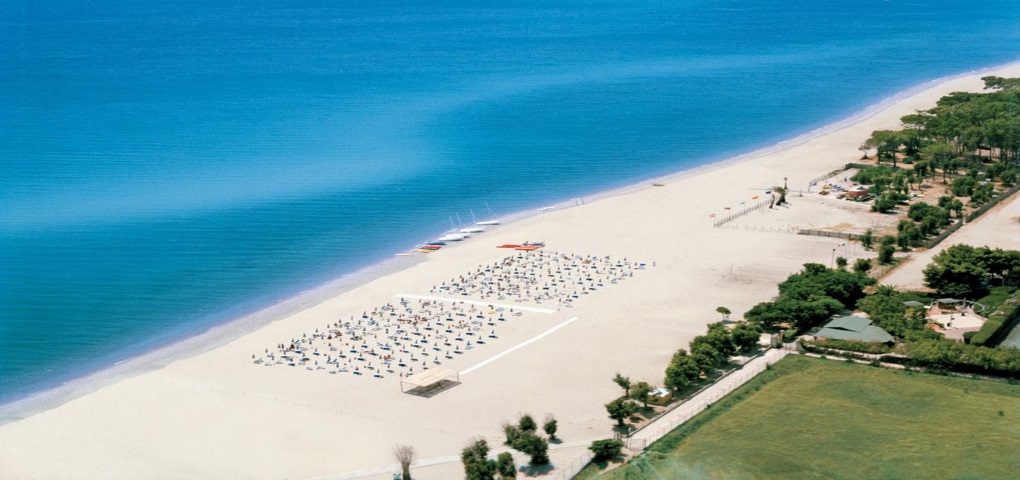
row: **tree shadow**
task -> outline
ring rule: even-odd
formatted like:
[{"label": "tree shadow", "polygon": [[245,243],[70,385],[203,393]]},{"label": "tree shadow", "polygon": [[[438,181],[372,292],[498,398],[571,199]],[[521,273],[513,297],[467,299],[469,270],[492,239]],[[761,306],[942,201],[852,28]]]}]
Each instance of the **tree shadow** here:
[{"label": "tree shadow", "polygon": [[614,425],[612,429],[615,433],[621,436],[625,436],[631,433],[633,429],[632,425],[628,425]]},{"label": "tree shadow", "polygon": [[519,469],[520,472],[529,477],[541,476],[549,474],[555,468],[552,463],[544,465],[532,465],[528,464],[521,467]]}]

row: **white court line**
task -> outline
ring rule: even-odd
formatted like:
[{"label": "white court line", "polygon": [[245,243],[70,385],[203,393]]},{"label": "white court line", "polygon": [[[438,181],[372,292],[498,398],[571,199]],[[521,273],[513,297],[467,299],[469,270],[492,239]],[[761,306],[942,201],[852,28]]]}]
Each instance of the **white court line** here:
[{"label": "white court line", "polygon": [[409,294],[402,294],[400,295],[395,295],[394,298],[407,298],[438,301],[453,303],[464,303],[476,305],[499,307],[504,308],[539,313],[552,314],[557,310],[534,307],[523,306],[503,304],[483,301],[479,301],[447,297],[430,296]]},{"label": "white court line", "polygon": [[551,334],[557,330],[573,322],[579,318],[575,316],[553,327],[539,335],[506,350],[480,363],[459,372],[460,375],[464,375],[484,366],[500,358],[526,346]]}]

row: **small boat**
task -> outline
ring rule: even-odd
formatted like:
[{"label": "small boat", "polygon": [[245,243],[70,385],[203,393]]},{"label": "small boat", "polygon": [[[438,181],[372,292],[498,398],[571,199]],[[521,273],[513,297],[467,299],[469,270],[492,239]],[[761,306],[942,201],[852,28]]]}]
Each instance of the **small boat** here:
[{"label": "small boat", "polygon": [[434,241],[432,242],[428,242],[424,244],[426,245],[430,245],[445,246],[446,244],[446,242],[440,241]]},{"label": "small boat", "polygon": [[476,222],[475,225],[482,226],[494,226],[499,225],[502,223],[498,220],[487,220],[489,221],[484,221]]},{"label": "small boat", "polygon": [[438,241],[446,242],[451,241],[461,241],[469,237],[463,234],[447,234],[437,240]]},{"label": "small boat", "polygon": [[423,253],[433,253],[434,251],[435,250],[423,249],[415,249],[414,252]]},{"label": "small boat", "polygon": [[413,256],[413,254],[411,253],[399,253],[394,255],[398,256]]},{"label": "small boat", "polygon": [[516,248],[515,249],[515,250],[520,251],[533,251],[542,248],[541,246],[535,245],[523,245]]},{"label": "small boat", "polygon": [[464,228],[459,230],[459,233],[464,234],[470,234],[481,233],[485,231],[485,229],[481,227],[467,227],[469,228]]},{"label": "small boat", "polygon": [[422,249],[431,250],[433,251],[441,249],[443,247],[436,245],[425,245],[420,248]]},{"label": "small boat", "polygon": [[497,248],[513,248],[515,249],[520,247],[523,245],[517,244],[505,244],[497,246]]},{"label": "small boat", "polygon": [[521,245],[526,246],[533,246],[544,247],[546,242],[542,241],[526,241]]}]

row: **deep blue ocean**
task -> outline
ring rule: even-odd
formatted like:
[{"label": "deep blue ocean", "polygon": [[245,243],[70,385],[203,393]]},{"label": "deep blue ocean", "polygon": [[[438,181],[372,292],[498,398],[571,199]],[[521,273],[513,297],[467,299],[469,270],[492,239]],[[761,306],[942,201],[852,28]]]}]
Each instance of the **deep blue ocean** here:
[{"label": "deep blue ocean", "polygon": [[0,10],[0,402],[18,398],[190,335],[380,261],[450,228],[450,217],[504,215],[640,181],[770,145],[839,120],[920,82],[1020,59],[1020,4],[1013,0],[740,0],[471,2],[136,0],[7,0]]}]

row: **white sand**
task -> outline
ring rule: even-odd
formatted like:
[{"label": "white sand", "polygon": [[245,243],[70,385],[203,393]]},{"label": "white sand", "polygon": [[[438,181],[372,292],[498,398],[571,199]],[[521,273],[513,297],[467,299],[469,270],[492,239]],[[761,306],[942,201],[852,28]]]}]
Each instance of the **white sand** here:
[{"label": "white sand", "polygon": [[[554,452],[553,461],[564,464],[583,451],[584,443],[612,435],[603,405],[621,392],[610,380],[616,372],[659,385],[669,356],[719,317],[714,309],[723,304],[738,314],[774,295],[776,283],[808,261],[829,264],[838,240],[745,229],[751,224],[806,228],[823,222],[817,209],[797,207],[804,202],[791,195],[792,207],[751,213],[735,223],[739,228],[713,228],[710,213],[722,214],[788,177],[792,189],[805,188],[808,180],[860,157],[857,147],[874,129],[897,128],[901,115],[932,106],[938,97],[952,91],[981,89],[979,74],[932,85],[852,124],[720,166],[664,180],[667,186],[638,188],[588,201],[584,206],[553,211],[512,223],[431,255],[426,259],[239,337],[225,345],[170,362],[165,367],[126,378],[51,409],[0,427],[0,478],[354,478],[361,471],[370,478],[391,478],[394,444],[413,444],[425,464],[416,478],[456,478],[460,473],[457,456],[469,439],[482,434],[498,448],[501,423],[527,411],[540,418],[551,412],[559,419],[560,436],[568,447]],[[499,339],[460,356],[445,366],[464,371],[561,325],[559,329],[462,376],[462,384],[429,399],[402,394],[396,378],[375,379],[278,366],[254,366],[250,355],[344,317],[390,302],[400,293],[427,294],[432,285],[508,254],[494,245],[543,239],[553,251],[617,256],[656,264],[638,275],[580,299],[574,307],[550,314],[528,313],[501,326]],[[993,72],[1001,76],[1020,76],[1016,65]]]}]

